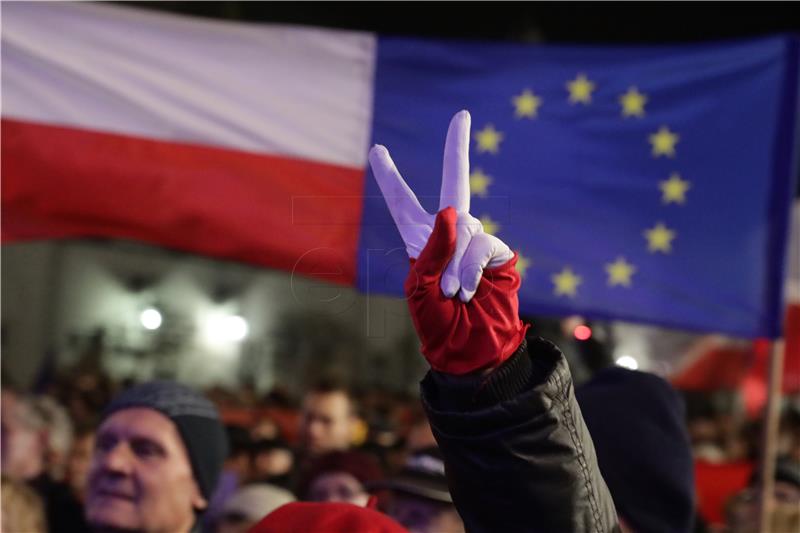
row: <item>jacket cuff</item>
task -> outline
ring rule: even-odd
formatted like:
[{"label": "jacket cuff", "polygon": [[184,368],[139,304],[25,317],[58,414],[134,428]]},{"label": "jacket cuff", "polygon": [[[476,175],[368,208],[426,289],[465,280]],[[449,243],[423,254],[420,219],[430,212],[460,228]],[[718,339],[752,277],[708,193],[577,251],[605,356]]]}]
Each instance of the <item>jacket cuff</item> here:
[{"label": "jacket cuff", "polygon": [[527,350],[527,341],[523,339],[515,353],[489,374],[483,377],[477,388],[474,398],[473,407],[485,407],[515,398],[524,391],[528,389],[529,385],[533,378],[534,366]]},{"label": "jacket cuff", "polygon": [[437,409],[454,412],[466,412],[485,408],[514,399],[532,387],[545,382],[553,371],[554,358],[550,355],[559,353],[557,348],[550,342],[538,338],[532,341],[532,352],[529,353],[528,343],[524,339],[512,356],[487,375],[476,373],[465,375],[455,375],[430,370],[421,385],[436,397]]}]

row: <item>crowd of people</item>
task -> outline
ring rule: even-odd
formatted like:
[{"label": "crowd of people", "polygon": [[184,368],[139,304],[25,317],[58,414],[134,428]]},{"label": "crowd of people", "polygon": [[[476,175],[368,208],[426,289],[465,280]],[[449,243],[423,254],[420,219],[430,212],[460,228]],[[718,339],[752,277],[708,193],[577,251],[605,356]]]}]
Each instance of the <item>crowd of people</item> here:
[{"label": "crowd of people", "polygon": [[[278,388],[260,397],[247,387],[232,390],[216,387],[203,392],[214,403],[227,450],[214,491],[207,489],[202,513],[197,514],[196,532],[243,533],[269,513],[290,502],[345,502],[382,511],[413,532],[461,532],[465,528],[450,496],[441,453],[417,397],[379,389],[355,392],[338,382],[316,382],[302,394],[291,394]],[[113,382],[98,369],[77,368],[37,395],[4,383],[2,393],[2,532],[77,532],[93,530],[86,519],[87,489],[93,454],[109,446],[105,426],[107,406],[133,385]],[[758,457],[761,432],[759,422],[732,415],[730,401],[719,401],[719,394],[684,394],[685,416],[668,408],[671,403],[653,403],[650,413],[644,403],[633,422],[625,413],[626,398],[607,399],[610,392],[622,390],[595,379],[578,388],[578,397],[600,458],[629,455],[631,461],[618,485],[632,487],[624,499],[646,509],[646,502],[636,503],[637,493],[648,500],[658,494],[658,486],[643,479],[638,481],[652,490],[634,490],[630,470],[648,476],[671,450],[680,446],[681,425],[691,446],[697,504],[694,531],[754,531]],[[781,422],[776,494],[781,531],[794,531],[800,510],[800,412],[788,405]],[[173,503],[161,495],[174,493],[159,470],[154,488],[156,500],[173,509]],[[636,429],[639,440],[654,432],[659,441],[648,445],[625,436]],[[210,432],[195,433],[198,445],[208,449]],[[615,473],[602,471],[611,488]],[[616,488],[615,502],[619,508],[623,489]],[[621,449],[638,443],[638,454]],[[685,480],[673,480],[688,495]],[[665,420],[674,424],[672,431],[664,430]]]},{"label": "crowd of people", "polygon": [[[103,454],[117,454],[116,447],[128,436],[117,433],[141,430],[140,441],[130,436],[130,455],[146,458],[175,441],[187,449],[192,464],[193,449],[202,449],[209,466],[190,465],[192,470],[213,470],[219,461],[220,476],[207,478],[198,496],[206,502],[199,506],[197,531],[228,533],[244,532],[271,511],[293,501],[342,502],[383,510],[413,531],[464,531],[449,494],[442,458],[418,401],[403,394],[378,390],[356,393],[336,382],[314,382],[299,399],[277,389],[259,399],[246,388],[235,390],[213,388],[201,395],[172,382],[155,382],[138,385],[114,383],[98,370],[79,369],[78,373],[67,373],[45,392],[37,395],[4,383],[2,403],[3,532],[91,532],[92,507],[87,505],[94,468],[104,491],[135,491],[118,480],[133,475],[123,456],[98,465]],[[165,403],[183,394],[202,404],[204,398],[214,399],[203,406],[215,422],[190,430],[182,429],[180,416],[168,417],[179,429],[177,437],[159,417],[140,410],[138,401],[125,398],[134,391],[159,384],[167,388]],[[158,517],[158,508],[178,509],[172,495],[192,492],[188,486],[172,485],[162,463],[148,485],[146,475],[136,476],[142,492],[152,492],[148,517]],[[114,406],[129,405],[132,416],[115,425]],[[175,437],[164,445],[163,435]],[[107,503],[97,508],[110,513]]]}]

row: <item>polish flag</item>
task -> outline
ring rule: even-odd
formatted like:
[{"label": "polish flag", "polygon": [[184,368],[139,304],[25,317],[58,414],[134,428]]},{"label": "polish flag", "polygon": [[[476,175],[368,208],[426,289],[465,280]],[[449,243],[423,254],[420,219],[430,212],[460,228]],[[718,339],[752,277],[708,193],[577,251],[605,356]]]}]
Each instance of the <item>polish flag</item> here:
[{"label": "polish flag", "polygon": [[376,39],[373,34],[287,26],[209,21],[91,3],[18,3],[3,5],[2,38],[2,241],[88,236],[124,238],[311,275],[351,286],[354,282],[366,159],[370,133]]}]

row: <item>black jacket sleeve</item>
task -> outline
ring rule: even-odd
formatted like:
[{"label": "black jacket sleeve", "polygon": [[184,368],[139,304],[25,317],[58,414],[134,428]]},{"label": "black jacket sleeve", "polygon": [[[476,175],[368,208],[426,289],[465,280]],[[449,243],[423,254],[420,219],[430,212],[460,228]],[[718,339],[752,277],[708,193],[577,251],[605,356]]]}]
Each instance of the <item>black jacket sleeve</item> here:
[{"label": "black jacket sleeve", "polygon": [[612,498],[598,468],[594,447],[575,398],[571,376],[564,356],[553,344],[538,338],[529,345],[524,341],[513,356],[487,376],[455,376],[430,371],[421,383],[423,404],[444,457],[451,494],[469,533],[562,532],[603,533],[619,531]]}]

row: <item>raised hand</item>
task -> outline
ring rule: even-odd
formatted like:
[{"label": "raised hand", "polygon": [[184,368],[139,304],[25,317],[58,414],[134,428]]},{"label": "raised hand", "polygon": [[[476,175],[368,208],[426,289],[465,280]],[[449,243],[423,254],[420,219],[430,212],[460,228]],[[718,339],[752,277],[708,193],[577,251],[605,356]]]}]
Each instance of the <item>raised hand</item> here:
[{"label": "raised hand", "polygon": [[398,171],[385,147],[376,145],[370,152],[369,159],[387,205],[406,246],[412,265],[404,286],[415,327],[422,342],[422,352],[435,370],[455,374],[462,374],[499,365],[515,351],[524,338],[526,328],[519,319],[517,293],[521,280],[515,268],[516,256],[502,240],[484,232],[481,223],[469,213],[470,198],[468,157],[470,118],[468,111],[460,111],[451,120],[445,144],[443,175],[438,214],[434,216],[425,211]]},{"label": "raised hand", "polygon": [[[446,138],[443,162],[443,172],[439,206],[440,211],[448,207],[454,208],[456,212],[456,244],[454,253],[441,277],[440,285],[444,295],[451,298],[458,292],[462,301],[467,302],[474,296],[484,268],[493,268],[508,262],[514,255],[507,245],[495,237],[485,233],[479,220],[470,215],[469,156],[470,114],[465,110],[456,114],[451,121]],[[405,244],[410,259],[418,258],[429,238],[433,229],[435,215],[426,212],[397,169],[386,148],[382,146],[374,146],[370,152],[369,160],[375,176],[391,214]]]}]

